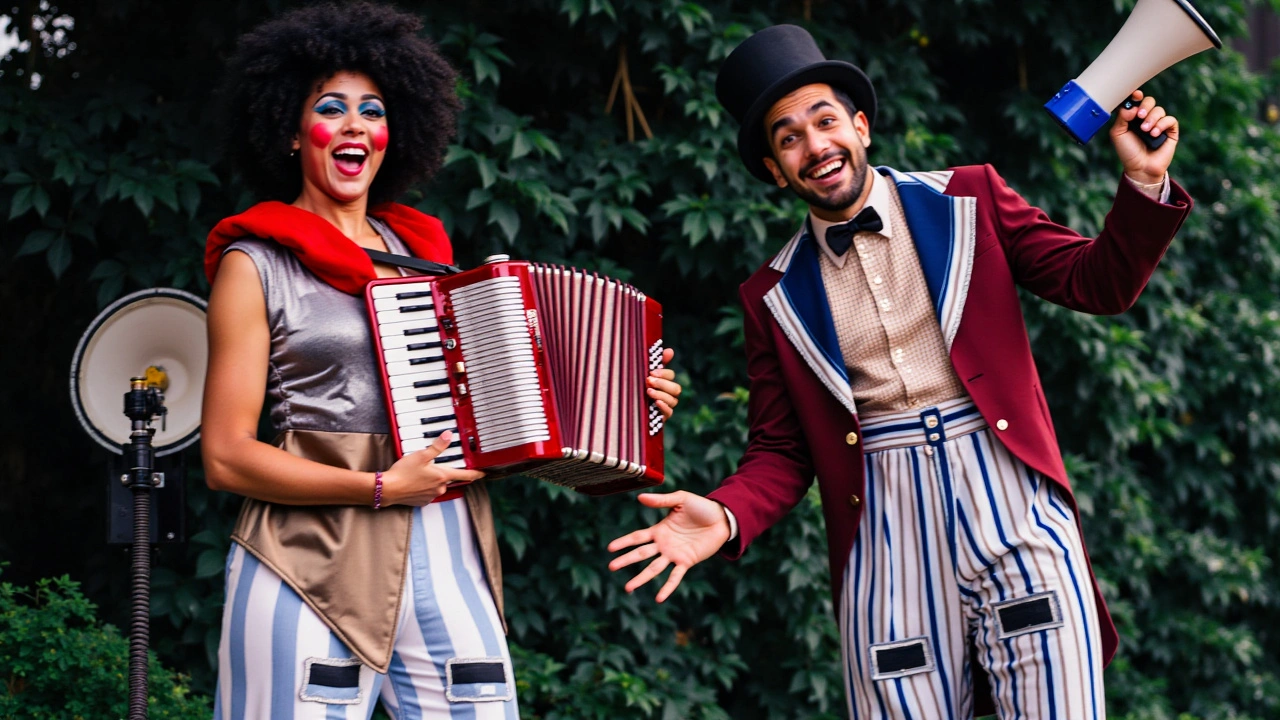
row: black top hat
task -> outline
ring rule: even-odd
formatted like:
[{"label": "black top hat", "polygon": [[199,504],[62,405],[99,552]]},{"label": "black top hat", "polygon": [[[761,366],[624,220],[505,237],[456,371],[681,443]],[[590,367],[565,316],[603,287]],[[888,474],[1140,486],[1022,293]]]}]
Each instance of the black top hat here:
[{"label": "black top hat", "polygon": [[826,60],[810,34],[802,28],[794,25],[779,25],[763,29],[742,42],[726,59],[717,77],[716,94],[719,101],[740,122],[738,149],[743,162],[751,173],[761,180],[772,184],[774,180],[762,161],[770,152],[762,123],[765,114],[782,97],[805,85],[823,83],[845,91],[858,109],[866,114],[870,126],[874,127],[877,106],[874,88],[862,70],[847,62]]}]

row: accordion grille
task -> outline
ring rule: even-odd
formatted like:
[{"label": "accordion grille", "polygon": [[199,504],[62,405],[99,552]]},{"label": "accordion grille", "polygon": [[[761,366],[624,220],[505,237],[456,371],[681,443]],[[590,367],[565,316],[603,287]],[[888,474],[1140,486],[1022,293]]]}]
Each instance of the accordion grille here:
[{"label": "accordion grille", "polygon": [[535,353],[526,318],[524,300],[519,277],[501,276],[451,291],[450,297],[457,323],[459,340],[469,377],[478,451],[493,451],[550,439],[550,432],[538,379]]}]

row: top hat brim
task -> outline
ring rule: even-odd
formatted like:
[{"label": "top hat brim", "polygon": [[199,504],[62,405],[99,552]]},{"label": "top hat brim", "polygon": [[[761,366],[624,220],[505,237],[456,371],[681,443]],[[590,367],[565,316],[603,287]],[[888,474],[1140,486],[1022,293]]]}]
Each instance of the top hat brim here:
[{"label": "top hat brim", "polygon": [[805,66],[780,78],[759,96],[744,115],[739,131],[738,146],[740,156],[746,167],[756,178],[773,185],[776,181],[763,162],[771,153],[762,123],[765,115],[779,99],[801,87],[812,84],[826,84],[844,91],[849,95],[856,109],[866,114],[869,127],[874,127],[877,105],[876,96],[872,83],[860,69],[848,62],[831,60]]}]

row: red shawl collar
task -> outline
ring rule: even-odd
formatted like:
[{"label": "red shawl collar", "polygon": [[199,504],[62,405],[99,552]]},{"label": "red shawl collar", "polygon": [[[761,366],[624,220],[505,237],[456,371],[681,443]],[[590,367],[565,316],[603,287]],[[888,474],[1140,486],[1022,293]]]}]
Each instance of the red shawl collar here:
[{"label": "red shawl collar", "polygon": [[[225,219],[218,223],[208,236],[204,261],[206,276],[212,284],[225,248],[236,240],[253,237],[275,241],[289,248],[303,265],[333,287],[353,295],[361,295],[367,283],[376,277],[372,261],[362,249],[326,220],[310,212],[276,201],[258,203],[243,213]],[[372,209],[369,214],[388,225],[416,257],[443,263],[452,263],[451,245],[439,219],[400,204],[386,203]]]}]

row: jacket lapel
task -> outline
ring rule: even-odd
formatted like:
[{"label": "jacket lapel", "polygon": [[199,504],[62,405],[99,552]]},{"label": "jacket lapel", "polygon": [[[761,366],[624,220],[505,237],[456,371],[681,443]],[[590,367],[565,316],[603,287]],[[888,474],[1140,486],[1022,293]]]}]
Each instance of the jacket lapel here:
[{"label": "jacket lapel", "polygon": [[[876,170],[894,180],[949,354],[960,323],[972,273],[976,237],[976,197],[950,197],[944,194],[953,172],[945,171],[926,173],[901,173],[885,166]],[[853,414],[857,413],[846,368],[837,338],[819,264],[819,250],[806,222],[769,265],[783,275],[776,285],[764,295],[764,301],[789,340],[830,393]]]},{"label": "jacket lapel", "polygon": [[947,196],[944,192],[953,173],[949,171],[918,173],[901,173],[886,166],[876,169],[883,175],[891,177],[896,185],[946,345],[949,353],[960,324],[972,272],[976,239],[976,198]]},{"label": "jacket lapel", "polygon": [[770,266],[784,275],[764,297],[764,301],[787,337],[822,383],[850,413],[856,415],[856,408],[833,322],[819,266],[818,250],[806,223],[773,260]]}]

